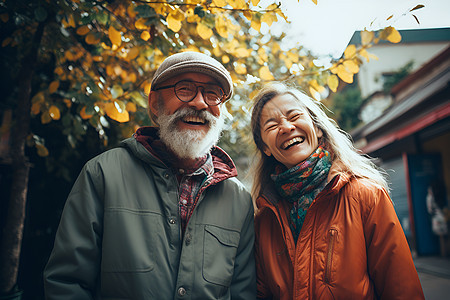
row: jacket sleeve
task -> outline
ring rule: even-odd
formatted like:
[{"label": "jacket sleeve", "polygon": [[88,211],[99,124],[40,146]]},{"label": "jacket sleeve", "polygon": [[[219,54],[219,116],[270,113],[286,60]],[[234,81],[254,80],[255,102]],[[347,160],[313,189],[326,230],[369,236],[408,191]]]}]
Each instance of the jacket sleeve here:
[{"label": "jacket sleeve", "polygon": [[409,247],[390,198],[384,189],[379,189],[371,194],[374,198],[369,200],[371,206],[367,212],[364,228],[366,240],[369,274],[374,283],[375,288],[379,299],[424,299],[422,288],[414,265]]},{"label": "jacket sleeve", "polygon": [[264,271],[264,262],[260,254],[261,250],[259,246],[259,236],[260,230],[259,225],[259,221],[258,217],[255,217],[255,259],[256,263],[257,285],[257,299],[271,299],[272,297],[271,293],[266,282],[266,274]]},{"label": "jacket sleeve", "polygon": [[[46,299],[94,299],[100,267],[101,245],[103,209],[102,197],[99,192],[103,187],[101,172],[94,175],[89,163],[83,168],[67,199],[56,235],[54,247],[44,271],[44,284]],[[95,168],[95,163],[91,166]]]},{"label": "jacket sleeve", "polygon": [[254,219],[253,215],[254,213],[252,203],[250,197],[245,197],[249,204],[250,203],[247,215],[241,231],[240,242],[237,251],[233,276],[230,288],[231,296],[232,300],[239,299],[246,300],[248,299],[256,299],[256,274],[255,269],[254,246]]}]

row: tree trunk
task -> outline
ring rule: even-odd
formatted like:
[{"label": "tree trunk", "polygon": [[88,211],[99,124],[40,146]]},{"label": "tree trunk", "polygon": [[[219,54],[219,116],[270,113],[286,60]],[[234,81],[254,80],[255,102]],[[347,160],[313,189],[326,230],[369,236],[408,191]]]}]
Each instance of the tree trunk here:
[{"label": "tree trunk", "polygon": [[10,155],[12,162],[12,181],[10,193],[10,198],[5,226],[3,230],[0,253],[0,294],[8,294],[16,287],[24,224],[29,172],[30,166],[27,158],[25,154],[25,146],[27,137],[30,131],[31,97],[32,78],[38,55],[39,45],[43,34],[45,23],[40,23],[37,29],[30,47],[30,51],[23,59],[18,77],[18,93],[17,106],[14,112],[11,140]]}]

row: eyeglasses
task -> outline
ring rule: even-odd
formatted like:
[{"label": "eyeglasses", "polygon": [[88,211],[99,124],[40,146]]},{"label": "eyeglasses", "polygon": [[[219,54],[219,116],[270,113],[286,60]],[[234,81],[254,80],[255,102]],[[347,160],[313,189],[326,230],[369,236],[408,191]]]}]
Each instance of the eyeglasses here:
[{"label": "eyeglasses", "polygon": [[182,80],[173,85],[164,86],[153,89],[155,91],[161,90],[163,89],[174,88],[174,92],[177,98],[181,101],[186,103],[191,101],[197,96],[199,88],[202,88],[202,95],[206,103],[210,106],[215,106],[220,104],[224,100],[225,96],[223,89],[219,85],[192,81]]}]

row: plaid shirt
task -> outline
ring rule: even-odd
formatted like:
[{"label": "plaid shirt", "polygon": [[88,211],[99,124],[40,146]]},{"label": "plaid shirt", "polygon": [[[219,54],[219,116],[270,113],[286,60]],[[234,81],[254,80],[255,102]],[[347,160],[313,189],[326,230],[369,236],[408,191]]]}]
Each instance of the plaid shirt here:
[{"label": "plaid shirt", "polygon": [[177,171],[181,177],[179,181],[179,210],[183,235],[190,217],[196,205],[201,193],[199,193],[204,183],[210,180],[214,172],[214,169],[211,155],[209,154],[205,157],[199,159],[193,168],[185,170],[181,169]]}]

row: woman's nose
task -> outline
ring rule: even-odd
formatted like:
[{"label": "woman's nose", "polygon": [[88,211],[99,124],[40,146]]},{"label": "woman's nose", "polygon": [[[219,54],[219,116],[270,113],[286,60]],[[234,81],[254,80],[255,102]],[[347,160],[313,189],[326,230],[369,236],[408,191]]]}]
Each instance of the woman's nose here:
[{"label": "woman's nose", "polygon": [[284,119],[283,119],[280,124],[280,132],[282,133],[289,132],[295,129],[295,126],[290,122]]}]

